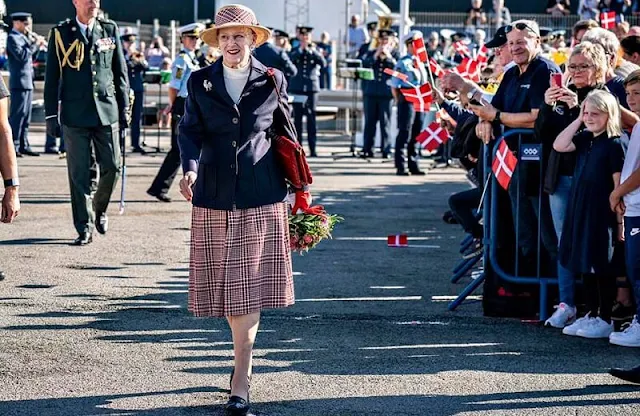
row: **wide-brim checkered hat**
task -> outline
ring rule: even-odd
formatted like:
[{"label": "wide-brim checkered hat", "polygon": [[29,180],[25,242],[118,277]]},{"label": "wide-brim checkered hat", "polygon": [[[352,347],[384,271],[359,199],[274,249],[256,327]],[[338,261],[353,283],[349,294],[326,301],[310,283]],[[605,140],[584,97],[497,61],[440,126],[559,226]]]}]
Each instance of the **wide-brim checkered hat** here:
[{"label": "wide-brim checkered hat", "polygon": [[214,47],[218,47],[218,31],[221,29],[237,27],[243,27],[250,28],[256,35],[256,47],[261,45],[267,41],[271,36],[271,31],[258,23],[255,13],[249,8],[243,5],[235,4],[230,4],[219,9],[215,17],[213,27],[202,32],[200,38],[208,45]]}]

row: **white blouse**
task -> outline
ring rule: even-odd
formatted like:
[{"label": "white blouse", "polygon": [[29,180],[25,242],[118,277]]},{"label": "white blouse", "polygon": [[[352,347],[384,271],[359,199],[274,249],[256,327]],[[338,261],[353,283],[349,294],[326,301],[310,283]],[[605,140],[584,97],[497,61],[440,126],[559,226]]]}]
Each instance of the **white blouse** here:
[{"label": "white blouse", "polygon": [[223,64],[223,71],[226,90],[234,103],[238,104],[242,93],[249,77],[250,69],[250,64],[248,64],[242,68],[230,68]]}]

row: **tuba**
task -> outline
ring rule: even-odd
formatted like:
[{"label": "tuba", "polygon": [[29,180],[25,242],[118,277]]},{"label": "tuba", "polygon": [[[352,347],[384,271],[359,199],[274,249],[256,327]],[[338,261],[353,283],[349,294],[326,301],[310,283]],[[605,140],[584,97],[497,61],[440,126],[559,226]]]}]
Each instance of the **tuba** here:
[{"label": "tuba", "polygon": [[378,34],[378,30],[388,30],[392,28],[393,22],[393,17],[389,16],[379,15],[378,18],[378,27],[373,37],[372,38],[369,46],[369,50],[377,50],[379,41],[378,40],[379,35]]}]

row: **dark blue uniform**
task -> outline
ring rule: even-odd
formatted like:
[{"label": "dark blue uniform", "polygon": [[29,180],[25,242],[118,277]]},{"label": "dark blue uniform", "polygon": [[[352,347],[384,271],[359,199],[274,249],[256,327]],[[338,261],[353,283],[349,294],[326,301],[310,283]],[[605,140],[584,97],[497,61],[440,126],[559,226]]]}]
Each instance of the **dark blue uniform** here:
[{"label": "dark blue uniform", "polygon": [[386,68],[393,69],[396,64],[396,58],[392,56],[382,58],[375,58],[376,50],[371,50],[364,57],[363,66],[367,68],[372,68],[374,73],[374,80],[363,80],[363,97],[365,124],[364,131],[364,143],[363,154],[368,157],[372,157],[375,135],[378,122],[380,123],[381,135],[381,150],[383,157],[387,157],[389,152],[387,148],[387,144],[390,133],[390,118],[392,106],[392,92],[388,82],[391,77],[383,72]]},{"label": "dark blue uniform", "polygon": [[298,138],[301,144],[303,128],[302,123],[303,115],[307,116],[307,130],[311,157],[316,155],[316,114],[317,94],[320,88],[319,83],[319,70],[327,65],[324,57],[314,48],[309,48],[304,50],[297,48],[291,51],[289,55],[291,59],[298,71],[297,75],[290,79],[289,88],[289,92],[293,94],[305,96],[307,99],[305,104],[294,102],[293,106],[294,110],[294,120]]},{"label": "dark blue uniform", "polygon": [[332,77],[332,69],[333,51],[331,43],[318,43],[317,46],[319,50],[324,57],[327,65],[320,70],[320,89],[331,89]]},{"label": "dark blue uniform", "polygon": [[298,71],[287,54],[283,49],[279,48],[268,42],[263,44],[254,50],[253,56],[265,66],[281,70],[287,79],[296,75]]},{"label": "dark blue uniform", "polygon": [[28,139],[28,131],[31,119],[31,112],[33,96],[33,79],[34,75],[33,66],[33,55],[37,52],[38,46],[25,35],[13,29],[8,35],[7,40],[7,45],[8,63],[10,76],[9,81],[9,86],[11,97],[9,121],[12,129],[14,144],[17,152],[22,153],[30,153],[31,151]]},{"label": "dark blue uniform", "polygon": [[127,54],[126,58],[130,87],[134,94],[134,99],[132,111],[131,130],[131,145],[135,151],[141,151],[140,142],[140,135],[144,102],[144,73],[148,68],[148,64],[142,55],[137,54],[134,56]]}]

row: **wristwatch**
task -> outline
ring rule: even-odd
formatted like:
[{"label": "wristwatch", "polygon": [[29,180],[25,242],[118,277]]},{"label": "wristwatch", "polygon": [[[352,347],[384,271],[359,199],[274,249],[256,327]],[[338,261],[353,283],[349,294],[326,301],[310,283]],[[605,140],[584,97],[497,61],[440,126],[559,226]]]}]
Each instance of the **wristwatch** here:
[{"label": "wristwatch", "polygon": [[19,186],[19,180],[17,179],[5,179],[4,182],[4,188],[12,187],[16,187]]},{"label": "wristwatch", "polygon": [[493,121],[493,123],[497,124],[501,124],[501,113],[500,111],[496,111],[496,115]]}]

